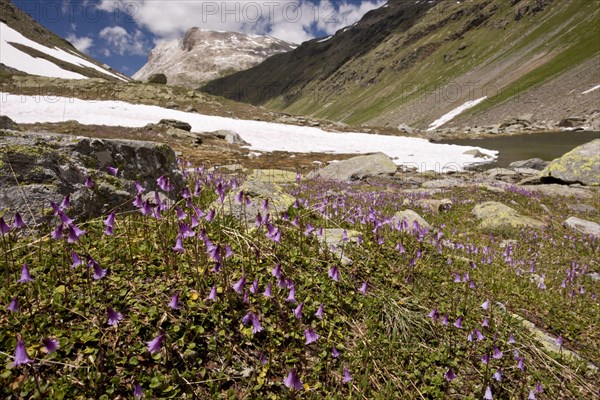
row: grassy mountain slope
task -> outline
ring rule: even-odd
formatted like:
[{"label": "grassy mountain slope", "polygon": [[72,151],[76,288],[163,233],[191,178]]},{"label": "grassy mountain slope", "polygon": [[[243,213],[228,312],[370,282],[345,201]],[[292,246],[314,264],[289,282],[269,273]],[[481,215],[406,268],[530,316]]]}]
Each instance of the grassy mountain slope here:
[{"label": "grassy mountain slope", "polygon": [[[313,115],[354,124],[365,123],[394,126],[405,123],[423,128],[442,115],[468,101],[487,96],[488,100],[461,116],[464,122],[470,116],[489,114],[488,119],[494,119],[494,109],[508,101],[514,104],[514,112],[537,112],[528,104],[518,104],[514,101],[531,90],[548,83],[587,61],[588,65],[572,85],[573,93],[555,93],[561,97],[580,93],[598,80],[597,66],[600,52],[600,31],[596,23],[600,14],[597,2],[584,0],[507,1],[478,0],[465,2],[425,2],[417,4],[401,1],[390,1],[388,6],[369,13],[356,26],[341,31],[325,42],[315,40],[305,43],[293,52],[275,57],[252,69],[214,81],[202,90],[228,97],[295,113]],[[576,102],[578,108],[569,112],[585,112],[594,107],[590,97]],[[555,101],[557,119],[566,111]]]}]

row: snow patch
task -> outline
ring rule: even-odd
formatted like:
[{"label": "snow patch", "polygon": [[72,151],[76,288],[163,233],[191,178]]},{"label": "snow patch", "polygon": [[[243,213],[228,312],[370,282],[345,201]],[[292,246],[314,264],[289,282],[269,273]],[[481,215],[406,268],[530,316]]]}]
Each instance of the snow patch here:
[{"label": "snow patch", "polygon": [[439,118],[429,125],[428,131],[432,131],[450,121],[460,114],[466,110],[476,106],[488,98],[486,96],[479,99],[469,101],[458,107],[454,109],[448,113]]},{"label": "snow patch", "polygon": [[[194,132],[208,132],[220,130],[229,130],[237,132],[250,146],[251,150],[261,152],[283,151],[300,153],[327,152],[338,154],[360,154],[383,152],[392,158],[396,164],[421,171],[432,170],[443,172],[450,170],[459,170],[469,165],[490,162],[497,156],[498,152],[475,147],[432,143],[424,139],[350,132],[330,132],[317,128],[249,120],[243,120],[185,112],[147,105],[136,105],[119,101],[89,101],[72,98],[56,97],[46,100],[37,96],[23,96],[4,93],[0,92],[0,96],[3,113],[18,123],[53,122],[62,122],[68,120],[76,120],[83,124],[132,127],[142,127],[149,123],[156,123],[163,119],[174,119],[190,123]],[[487,158],[477,158],[464,152],[475,148],[485,154]]]},{"label": "snow patch", "polygon": [[600,89],[600,84],[598,85],[597,85],[581,93],[582,94],[587,94],[594,91],[598,89]]},{"label": "snow patch", "polygon": [[50,61],[40,58],[33,57],[21,51],[9,43],[17,43],[39,51],[52,57],[73,65],[90,68],[123,81],[127,80],[102,68],[70,52],[57,48],[51,48],[40,44],[27,38],[1,21],[0,23],[0,48],[1,62],[11,67],[32,75],[70,79],[86,79],[87,77],[77,73],[65,70]]}]

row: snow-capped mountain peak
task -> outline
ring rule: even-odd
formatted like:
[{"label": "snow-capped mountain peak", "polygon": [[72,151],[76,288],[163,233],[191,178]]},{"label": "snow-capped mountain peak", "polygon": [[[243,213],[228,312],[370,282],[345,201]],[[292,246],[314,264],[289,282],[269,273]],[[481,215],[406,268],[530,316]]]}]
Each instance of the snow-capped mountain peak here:
[{"label": "snow-capped mountain peak", "polygon": [[157,72],[166,74],[169,84],[186,86],[194,88],[209,80],[251,67],[276,54],[292,50],[296,46],[292,44],[272,37],[232,32],[214,31],[197,28],[192,28],[180,39],[160,41],[151,52],[147,63],[132,78],[144,81]]}]

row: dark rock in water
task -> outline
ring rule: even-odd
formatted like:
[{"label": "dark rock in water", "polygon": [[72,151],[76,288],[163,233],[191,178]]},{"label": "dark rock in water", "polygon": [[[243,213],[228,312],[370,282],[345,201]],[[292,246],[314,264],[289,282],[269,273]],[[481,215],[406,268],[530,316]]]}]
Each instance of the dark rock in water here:
[{"label": "dark rock in water", "polygon": [[[131,201],[136,193],[134,185],[136,181],[149,190],[156,188],[156,180],[161,176],[168,176],[174,188],[172,194],[182,189],[183,179],[177,170],[176,158],[173,150],[166,145],[143,141],[98,139],[52,134],[43,134],[32,132],[12,134],[3,138],[0,148],[0,213],[18,211],[25,217],[34,217],[29,223],[40,223],[53,214],[47,214],[51,201],[60,202],[64,196],[70,195],[72,206],[68,214],[73,218],[85,218],[98,216],[114,208],[131,209]],[[91,190],[84,185],[88,176],[94,180],[94,186]],[[118,168],[118,173],[116,177],[108,173],[108,166]]]},{"label": "dark rock in water", "polygon": [[158,84],[165,85],[167,84],[167,77],[165,74],[161,73],[151,75],[148,79],[148,83]]},{"label": "dark rock in water", "polygon": [[331,180],[350,181],[359,180],[375,176],[392,175],[397,171],[397,167],[391,159],[383,153],[377,153],[372,155],[360,156],[332,164],[326,167],[310,173],[307,178],[314,178],[319,177],[325,179]]},{"label": "dark rock in water", "polygon": [[547,167],[550,163],[549,161],[545,161],[539,158],[533,158],[531,159],[525,160],[512,162],[509,166],[510,169],[517,169],[528,168],[540,171]]},{"label": "dark rock in water", "polygon": [[575,117],[569,117],[571,118],[566,118],[561,120],[558,124],[557,127],[570,128],[579,127],[583,125],[586,121],[586,119],[585,118]]},{"label": "dark rock in water", "polygon": [[0,129],[15,130],[19,130],[20,128],[16,122],[15,122],[10,118],[6,116],[2,115],[0,115]]},{"label": "dark rock in water", "polygon": [[182,130],[189,132],[191,132],[192,128],[192,127],[189,123],[181,121],[175,120],[164,119],[159,121],[159,125],[163,125],[164,126]]}]

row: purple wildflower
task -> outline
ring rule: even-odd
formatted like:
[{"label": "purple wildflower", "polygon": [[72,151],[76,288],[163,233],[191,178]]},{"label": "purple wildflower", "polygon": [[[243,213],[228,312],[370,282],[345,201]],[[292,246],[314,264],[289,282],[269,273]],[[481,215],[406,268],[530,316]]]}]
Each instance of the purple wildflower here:
[{"label": "purple wildflower", "polygon": [[71,266],[72,268],[76,268],[78,266],[82,265],[82,263],[83,263],[81,259],[75,251],[71,251],[72,264]]},{"label": "purple wildflower", "polygon": [[156,182],[159,187],[159,188],[165,192],[169,192],[173,190],[173,187],[168,177],[164,176],[160,176],[156,181]]},{"label": "purple wildflower", "polygon": [[477,328],[475,331],[475,336],[476,334],[477,341],[482,341],[485,337]]},{"label": "purple wildflower", "polygon": [[368,284],[367,282],[363,282],[363,283],[359,289],[359,292],[363,294],[364,295],[366,295],[368,288]]},{"label": "purple wildflower", "polygon": [[562,349],[564,341],[563,337],[561,336],[563,335],[559,336],[556,340],[556,344],[558,345],[560,349]]},{"label": "purple wildflower", "polygon": [[152,340],[148,342],[147,341],[147,346],[148,350],[151,354],[155,354],[161,350],[162,344],[164,337],[164,333],[162,332]]},{"label": "purple wildflower", "polygon": [[5,220],[1,217],[0,218],[0,232],[3,236],[7,234],[11,231],[11,227],[7,224],[6,224]]},{"label": "purple wildflower", "polygon": [[490,303],[489,299],[485,301],[481,306],[482,309],[487,310],[488,310],[488,309],[490,305]]},{"label": "purple wildflower", "polygon": [[290,389],[295,390],[302,390],[303,386],[303,385],[295,369],[291,369],[291,370],[288,375],[284,380],[284,385]]},{"label": "purple wildflower", "polygon": [[303,307],[304,303],[300,303],[293,312],[294,316],[298,319],[302,319],[303,313]]},{"label": "purple wildflower", "polygon": [[536,400],[536,398],[534,390],[530,390],[529,394],[527,398],[527,400]]},{"label": "purple wildflower", "polygon": [[141,385],[137,382],[135,382],[134,387],[133,393],[134,397],[139,398],[143,396],[143,391]]},{"label": "purple wildflower", "polygon": [[12,312],[17,312],[19,311],[18,300],[17,296],[15,296],[10,303],[6,309]]},{"label": "purple wildflower", "polygon": [[21,216],[18,212],[15,212],[13,219],[13,227],[17,229],[20,229],[25,227],[26,225],[23,220]]},{"label": "purple wildflower", "polygon": [[243,291],[244,286],[246,282],[246,275],[243,275],[240,279],[240,280],[235,283],[232,287],[233,287],[234,291],[241,294]]},{"label": "purple wildflower", "polygon": [[116,177],[118,173],[118,168],[113,167],[111,166],[107,166],[107,172],[111,175]]},{"label": "purple wildflower", "polygon": [[256,294],[258,291],[259,286],[258,279],[255,279],[253,282],[252,287],[251,285],[250,291],[252,294]]},{"label": "purple wildflower", "polygon": [[481,361],[483,364],[488,365],[489,363],[489,355],[486,353],[483,357],[482,355]]},{"label": "purple wildflower", "polygon": [[173,248],[174,251],[179,253],[183,253],[185,252],[185,248],[183,246],[183,237],[180,235],[178,235],[175,246]]},{"label": "purple wildflower", "polygon": [[275,278],[280,279],[281,279],[282,273],[281,264],[277,264],[273,269],[271,273]]},{"label": "purple wildflower", "polygon": [[273,297],[272,296],[272,288],[270,283],[268,283],[266,288],[264,292],[263,291],[263,296],[267,298]]},{"label": "purple wildflower", "polygon": [[511,334],[508,341],[509,344],[512,344],[516,343],[515,339],[513,334]]},{"label": "purple wildflower", "polygon": [[102,269],[98,263],[93,258],[89,257],[88,264],[89,267],[93,268],[94,272],[93,277],[95,280],[99,280],[105,277],[107,272],[107,270],[106,269]]},{"label": "purple wildflower", "polygon": [[537,382],[535,386],[535,391],[538,393],[542,393],[544,392],[542,384],[539,382]]},{"label": "purple wildflower", "polygon": [[321,304],[320,305],[318,309],[315,314],[315,316],[321,319],[323,318],[324,306],[325,305]]},{"label": "purple wildflower", "polygon": [[481,327],[485,327],[488,328],[489,326],[489,322],[487,317],[484,317],[484,318],[481,325],[483,326]]},{"label": "purple wildflower", "polygon": [[321,337],[312,329],[306,329],[305,332],[306,345],[310,344],[318,340]]},{"label": "purple wildflower", "polygon": [[84,184],[88,189],[91,189],[96,185],[91,177],[92,176],[88,176],[85,181]]},{"label": "purple wildflower", "polygon": [[339,357],[341,354],[335,346],[333,346],[332,349],[332,356],[335,358]]},{"label": "purple wildflower", "polygon": [[252,330],[254,334],[261,332],[263,329],[258,318],[255,313],[251,312],[250,310],[242,320],[242,321],[246,326],[250,323],[254,324],[253,325],[253,329]]},{"label": "purple wildflower", "polygon": [[123,318],[122,314],[109,307],[107,310],[107,322],[109,326],[117,326],[119,323]]},{"label": "purple wildflower", "polygon": [[450,382],[456,378],[456,376],[452,369],[450,368],[449,368],[444,375],[444,378],[449,382]]},{"label": "purple wildflower", "polygon": [[502,358],[503,354],[497,346],[494,347],[493,357],[494,359],[498,359]]},{"label": "purple wildflower", "polygon": [[46,353],[51,353],[55,351],[59,348],[59,341],[53,338],[44,338],[43,340],[42,338],[42,343],[45,349]]},{"label": "purple wildflower", "polygon": [[461,316],[457,318],[453,325],[457,328],[460,329],[462,328],[463,317]]},{"label": "purple wildflower", "polygon": [[448,315],[444,315],[441,322],[444,326],[448,325],[449,321],[449,319]]},{"label": "purple wildflower", "polygon": [[339,270],[334,266],[333,266],[329,269],[328,274],[328,275],[333,281],[338,282],[339,282]]},{"label": "purple wildflower", "polygon": [[492,392],[490,387],[488,386],[487,385],[483,399],[486,400],[493,400]]},{"label": "purple wildflower", "polygon": [[524,359],[523,357],[519,357],[518,359],[517,368],[523,371],[525,370],[524,363]]},{"label": "purple wildflower", "polygon": [[217,290],[216,285],[213,285],[213,286],[209,295],[207,298],[207,300],[216,301],[217,299]]},{"label": "purple wildflower", "polygon": [[437,309],[435,308],[427,315],[434,321],[437,321],[435,320],[439,319],[439,315]]},{"label": "purple wildflower", "polygon": [[353,379],[350,373],[350,372],[347,367],[344,367],[344,376],[342,381],[343,383],[347,383],[351,381]]},{"label": "purple wildflower", "polygon": [[18,282],[21,283],[25,283],[32,282],[33,280],[30,274],[29,269],[27,263],[24,263],[22,267],[20,280],[19,278]]},{"label": "purple wildflower", "polygon": [[286,298],[286,302],[296,302],[295,294],[296,294],[295,286],[293,286],[290,290],[288,297]]},{"label": "purple wildflower", "polygon": [[83,236],[86,232],[85,230],[79,229],[76,225],[70,224],[68,227],[67,242],[72,244],[78,242],[81,236]]},{"label": "purple wildflower", "polygon": [[500,369],[499,369],[493,374],[493,378],[497,381],[500,382],[502,379],[502,374]]},{"label": "purple wildflower", "polygon": [[175,293],[177,294],[173,295],[169,303],[168,304],[169,307],[174,310],[178,310],[179,308],[179,293]]},{"label": "purple wildflower", "polygon": [[26,348],[24,343],[20,337],[17,337],[17,343],[15,348],[13,366],[17,367],[15,366],[32,363],[32,361],[28,356]]}]

